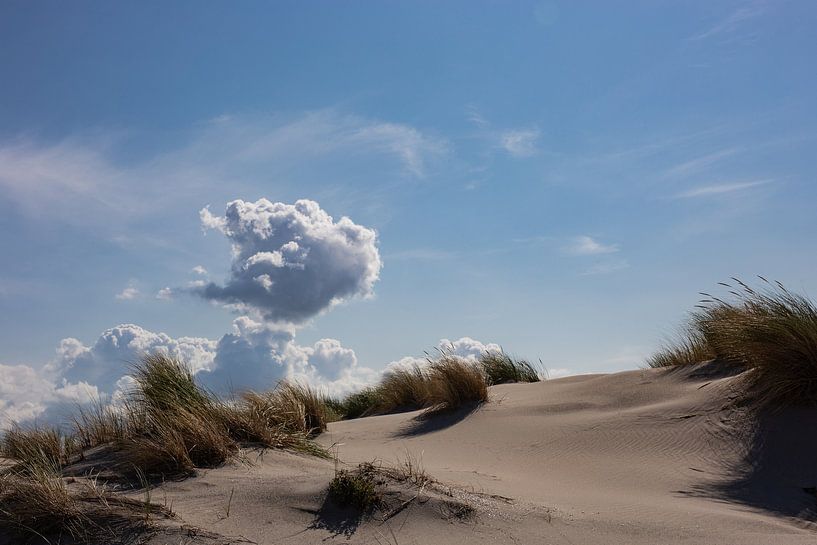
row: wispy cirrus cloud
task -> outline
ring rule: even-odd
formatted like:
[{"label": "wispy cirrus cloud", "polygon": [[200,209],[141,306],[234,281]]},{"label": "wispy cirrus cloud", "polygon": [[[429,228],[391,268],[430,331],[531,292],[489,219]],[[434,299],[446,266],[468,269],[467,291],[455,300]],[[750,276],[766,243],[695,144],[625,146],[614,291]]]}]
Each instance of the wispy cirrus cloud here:
[{"label": "wispy cirrus cloud", "polygon": [[491,147],[502,150],[513,157],[520,158],[531,157],[538,153],[537,143],[541,135],[540,129],[533,127],[522,127],[501,129],[493,126],[489,120],[476,105],[470,104],[465,106],[465,117],[477,130],[477,137],[486,141]]},{"label": "wispy cirrus cloud", "polygon": [[709,39],[731,37],[736,33],[748,22],[759,17],[765,13],[767,9],[767,4],[763,1],[754,1],[745,4],[732,11],[723,18],[705,30],[690,37],[689,41],[699,41]]},{"label": "wispy cirrus cloud", "polygon": [[328,109],[304,114],[281,124],[271,125],[267,122],[237,117],[211,123],[211,133],[201,139],[200,145],[215,144],[224,145],[221,139],[225,134],[238,137],[243,144],[240,149],[233,150],[239,158],[246,160],[268,160],[272,158],[289,162],[295,159],[306,159],[340,155],[345,158],[378,155],[399,161],[407,174],[418,177],[424,177],[428,162],[436,157],[447,153],[449,145],[446,139],[428,134],[410,125],[376,120]]},{"label": "wispy cirrus cloud", "polygon": [[707,185],[694,188],[674,195],[675,199],[685,199],[705,197],[721,195],[733,193],[756,187],[767,185],[776,182],[772,178],[752,181],[727,183]]},{"label": "wispy cirrus cloud", "polygon": [[490,125],[489,121],[485,118],[479,109],[473,104],[470,104],[465,107],[466,119],[471,123],[480,128],[484,128]]},{"label": "wispy cirrus cloud", "polygon": [[73,223],[86,221],[87,217],[79,212],[81,208],[107,212],[104,219],[108,219],[114,214],[124,216],[129,214],[130,199],[122,197],[128,193],[120,193],[124,178],[128,177],[127,168],[116,168],[108,156],[109,146],[95,138],[72,137],[55,143],[40,143],[24,137],[0,142],[0,187],[5,201],[13,203],[26,215],[41,218],[45,216],[43,212],[48,211],[47,217],[69,220]]},{"label": "wispy cirrus cloud", "polygon": [[50,142],[28,137],[0,140],[0,190],[5,201],[14,205],[29,217],[78,225],[116,224],[172,207],[192,195],[223,190],[225,184],[246,186],[262,179],[292,179],[294,173],[314,177],[330,168],[347,172],[369,171],[375,167],[381,174],[412,179],[424,178],[430,165],[449,152],[448,141],[409,125],[368,118],[328,109],[286,117],[226,115],[214,118],[190,129],[186,140],[176,147],[139,160],[123,163],[117,159],[117,149],[139,135],[100,131]]},{"label": "wispy cirrus cloud", "polygon": [[684,177],[704,170],[712,166],[726,158],[735,155],[740,151],[736,148],[730,148],[695,157],[675,165],[664,172],[665,177]]},{"label": "wispy cirrus cloud", "polygon": [[592,257],[598,258],[593,264],[584,268],[580,273],[583,276],[600,275],[609,274],[629,267],[629,263],[626,259],[612,255],[620,252],[620,246],[617,244],[605,244],[588,235],[581,235],[571,239],[570,244],[565,249],[566,252],[575,256]]},{"label": "wispy cirrus cloud", "polygon": [[511,155],[515,157],[528,157],[537,154],[537,141],[540,135],[540,130],[533,128],[529,129],[517,129],[504,131],[500,136],[500,144],[503,149]]},{"label": "wispy cirrus cloud", "polygon": [[567,252],[574,255],[591,255],[608,254],[618,252],[620,248],[617,244],[604,244],[589,236],[585,235],[581,235],[573,238],[570,245],[566,249]]}]

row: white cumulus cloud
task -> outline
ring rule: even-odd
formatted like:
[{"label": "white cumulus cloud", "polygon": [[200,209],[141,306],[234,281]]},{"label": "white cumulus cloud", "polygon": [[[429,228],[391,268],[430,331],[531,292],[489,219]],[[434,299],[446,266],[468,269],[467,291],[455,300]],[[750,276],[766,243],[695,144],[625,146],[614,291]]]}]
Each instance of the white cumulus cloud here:
[{"label": "white cumulus cloud", "polygon": [[469,337],[462,337],[454,342],[447,339],[441,339],[437,346],[437,348],[451,354],[467,359],[474,360],[486,352],[500,352],[502,349],[497,343],[484,343]]},{"label": "white cumulus cloud", "polygon": [[203,298],[231,305],[245,312],[252,312],[271,322],[301,323],[345,300],[371,295],[382,265],[377,246],[376,231],[355,224],[351,219],[342,216],[337,222],[314,201],[298,200],[293,205],[262,199],[255,202],[236,200],[229,203],[224,216],[215,216],[206,208],[200,212],[203,227],[220,230],[232,241],[233,259],[230,276],[224,286],[211,282],[191,289]]},{"label": "white cumulus cloud", "polygon": [[303,346],[295,343],[295,328],[253,320],[245,315],[234,319],[232,333],[225,334],[217,343],[212,369],[199,375],[203,383],[213,390],[221,393],[271,389],[281,379],[304,380],[311,384],[328,390],[334,394],[341,394],[360,387],[374,380],[379,375],[375,371],[358,365],[357,357],[352,349],[343,347],[339,340],[323,338],[311,346]]},{"label": "white cumulus cloud", "polygon": [[250,389],[261,390],[271,389],[279,381],[287,378],[302,379],[336,393],[347,392],[375,380],[379,373],[359,365],[354,351],[334,339],[322,339],[309,347],[295,343],[295,327],[256,321],[246,315],[234,319],[233,331],[216,340],[198,337],[172,337],[164,333],[150,331],[133,324],[123,324],[106,330],[89,346],[74,338],[63,339],[58,346],[55,359],[47,364],[42,373],[35,373],[7,383],[17,384],[24,380],[34,386],[23,388],[20,392],[36,390],[41,393],[25,399],[35,399],[33,408],[27,412],[19,408],[14,412],[18,417],[41,412],[56,398],[56,385],[91,384],[94,393],[117,396],[130,370],[130,365],[146,354],[161,352],[178,358],[187,364],[203,384],[219,393],[237,392]]},{"label": "white cumulus cloud", "polygon": [[159,290],[155,295],[156,299],[163,300],[171,300],[173,297],[173,290],[169,287],[164,287]]},{"label": "white cumulus cloud", "polygon": [[7,428],[13,422],[22,422],[40,419],[49,421],[59,419],[77,403],[83,403],[95,399],[98,395],[97,388],[84,382],[72,384],[65,382],[59,383],[46,375],[27,365],[0,365],[0,430]]},{"label": "white cumulus cloud", "polygon": [[[444,353],[453,355],[467,360],[474,361],[481,355],[487,352],[502,352],[501,345],[494,343],[484,343],[478,340],[465,336],[453,341],[445,338],[441,339],[430,354],[432,358],[438,353]],[[417,365],[422,366],[428,364],[428,357],[406,356],[392,362],[387,366],[387,370],[398,368],[409,368]]]},{"label": "white cumulus cloud", "polygon": [[155,333],[133,324],[123,324],[104,331],[92,346],[86,346],[76,339],[72,338],[63,339],[57,349],[57,358],[48,365],[49,370],[69,382],[85,381],[98,387],[101,392],[113,393],[116,382],[124,375],[128,373],[129,366],[145,354],[160,351],[182,359],[195,371],[212,367],[216,342],[205,338],[193,337],[185,337],[173,338],[164,333]]},{"label": "white cumulus cloud", "polygon": [[117,300],[133,300],[137,298],[141,295],[140,291],[136,287],[128,286],[115,296]]}]

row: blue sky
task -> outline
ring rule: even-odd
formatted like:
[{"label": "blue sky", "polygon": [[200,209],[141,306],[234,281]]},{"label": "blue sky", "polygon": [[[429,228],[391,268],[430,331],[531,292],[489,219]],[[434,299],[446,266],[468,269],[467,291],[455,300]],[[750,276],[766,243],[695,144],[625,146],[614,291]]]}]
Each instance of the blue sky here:
[{"label": "blue sky", "polygon": [[[215,285],[230,283],[230,236],[202,229],[201,208],[222,216],[229,201],[315,202],[336,220],[346,215],[357,225],[376,231],[381,269],[370,293],[358,290],[297,326],[297,341],[306,347],[321,339],[338,339],[362,367],[378,370],[399,358],[466,336],[574,373],[634,368],[680,321],[702,291],[731,276],[765,275],[815,295],[817,97],[817,6],[810,2],[197,2],[11,2],[0,5],[0,312],[0,365],[38,370],[53,362],[62,338],[75,338],[88,348],[107,329],[126,323],[169,336],[220,339],[247,308],[227,308],[193,293],[199,265]],[[165,287],[173,297],[155,297]]]}]

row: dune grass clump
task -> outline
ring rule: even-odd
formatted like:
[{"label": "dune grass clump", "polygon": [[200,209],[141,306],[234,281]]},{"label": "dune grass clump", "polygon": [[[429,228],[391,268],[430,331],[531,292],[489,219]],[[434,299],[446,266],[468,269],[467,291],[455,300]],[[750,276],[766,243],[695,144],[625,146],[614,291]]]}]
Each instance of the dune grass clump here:
[{"label": "dune grass clump", "polygon": [[817,405],[817,307],[809,298],[788,291],[782,284],[771,285],[762,291],[757,291],[738,281],[740,291],[731,291],[736,298],[734,304],[711,298],[706,301],[705,307],[695,314],[693,320],[718,359],[752,368],[752,379],[756,392],[765,402],[773,403]]},{"label": "dune grass clump", "polygon": [[252,393],[243,397],[238,404],[230,405],[225,405],[223,419],[229,431],[230,436],[239,444],[259,447],[292,450],[311,454],[321,457],[328,457],[328,453],[321,447],[312,441],[312,435],[306,432],[294,429],[286,424],[282,424],[280,416],[274,413],[274,406],[269,404],[265,394],[258,394]]},{"label": "dune grass clump", "polygon": [[58,476],[59,467],[39,464],[26,464],[26,471],[3,472],[0,477],[0,527],[6,535],[20,536],[51,535],[67,535],[75,539],[85,539],[93,525],[93,521],[70,493],[64,480]]},{"label": "dune grass clump", "polygon": [[11,429],[7,430],[0,438],[0,453],[4,456],[18,461],[24,467],[62,467],[67,461],[74,448],[72,438],[67,437],[56,428],[43,426],[22,427],[15,424]]},{"label": "dune grass clump", "polygon": [[327,500],[338,507],[354,509],[357,521],[361,521],[365,517],[372,517],[380,523],[385,523],[402,512],[414,502],[424,505],[438,512],[443,519],[448,521],[468,519],[477,511],[469,499],[478,498],[481,494],[470,492],[441,483],[425,472],[419,460],[407,453],[406,460],[394,465],[384,465],[378,461],[361,463],[356,468],[336,470],[334,478],[329,483]]},{"label": "dune grass clump", "polygon": [[273,446],[280,431],[296,427],[297,414],[282,414],[279,407],[269,393],[245,392],[237,403],[231,404],[225,404],[222,408],[221,418],[224,422],[231,436],[237,441],[265,446]]},{"label": "dune grass clump", "polygon": [[286,380],[279,383],[270,396],[279,413],[290,417],[292,429],[314,435],[326,430],[326,424],[339,418],[332,409],[328,396],[307,384]]},{"label": "dune grass clump", "polygon": [[456,409],[468,403],[477,403],[488,401],[487,389],[489,382],[481,364],[442,351],[436,358],[428,357],[426,365],[413,364],[405,367],[397,367],[386,372],[378,384],[351,395],[340,401],[333,401],[332,405],[340,416],[347,419],[406,411],[426,409],[429,414]]},{"label": "dune grass clump", "polygon": [[137,386],[131,393],[127,406],[134,431],[117,442],[129,465],[143,471],[147,475],[181,475],[193,473],[195,467],[215,467],[227,461],[238,449],[221,417],[220,404],[214,397],[197,385],[190,370],[180,361],[161,353],[146,356],[134,368],[132,374]]},{"label": "dune grass clump", "polygon": [[112,495],[106,489],[62,477],[61,471],[73,455],[89,448],[104,446],[110,449],[112,477],[129,479],[144,486],[150,480],[183,477],[193,474],[197,468],[215,467],[233,458],[242,444],[252,443],[265,447],[289,449],[326,457],[326,451],[311,440],[311,436],[323,430],[334,415],[322,393],[304,385],[284,381],[271,392],[260,394],[249,393],[233,403],[224,402],[197,384],[191,371],[177,359],[159,353],[143,357],[133,368],[134,386],[116,406],[100,402],[79,409],[73,418],[73,435],[65,436],[56,428],[15,426],[0,437],[0,455],[13,459],[17,463],[0,471],[0,535],[56,537],[58,542],[70,537],[70,542],[107,543],[114,537],[111,530],[114,526],[133,523],[135,511],[153,510],[149,505]]},{"label": "dune grass clump", "polygon": [[337,418],[330,405],[330,400],[317,390],[307,385],[289,381],[281,381],[273,391],[263,393],[251,392],[245,392],[241,397],[241,404],[251,418],[268,428],[280,428],[309,435],[315,435],[325,430],[327,423]]},{"label": "dune grass clump", "polygon": [[136,382],[136,388],[130,393],[134,403],[147,411],[156,412],[173,412],[179,410],[187,410],[193,412],[211,412],[213,404],[213,397],[196,384],[192,371],[179,360],[158,352],[143,357],[139,363],[132,368],[131,375]]},{"label": "dune grass clump", "polygon": [[129,467],[140,470],[150,477],[174,477],[194,474],[196,468],[210,468],[219,466],[234,456],[238,450],[238,445],[229,434],[227,428],[215,410],[209,414],[197,411],[178,409],[171,412],[148,412],[143,423],[141,432],[125,438],[117,444],[125,460],[124,468]]},{"label": "dune grass clump", "polygon": [[656,353],[649,357],[647,361],[648,366],[654,368],[668,367],[695,364],[714,359],[715,354],[700,331],[693,327],[689,327],[676,339],[670,341]]},{"label": "dune grass clump", "polygon": [[77,543],[106,544],[119,540],[126,529],[144,531],[147,527],[151,513],[172,516],[168,510],[152,503],[114,495],[92,480],[75,481],[62,478],[57,465],[25,463],[25,468],[19,467],[0,473],[0,535],[18,539],[22,542],[38,538],[47,543]]},{"label": "dune grass clump", "polygon": [[486,379],[489,385],[493,385],[509,383],[538,382],[542,380],[542,373],[538,370],[529,362],[525,360],[518,360],[501,351],[487,351],[478,358],[478,362],[486,376]]},{"label": "dune grass clump", "polygon": [[414,363],[409,367],[401,367],[390,370],[385,374],[376,388],[378,394],[372,398],[378,403],[374,409],[378,414],[420,409],[428,406],[429,384],[429,377],[426,369]]},{"label": "dune grass clump", "polygon": [[356,392],[352,393],[341,399],[328,399],[327,403],[338,418],[353,419],[369,415],[373,409],[383,404],[380,390],[376,387],[368,387]]},{"label": "dune grass clump", "polygon": [[444,354],[430,363],[428,371],[428,386],[425,403],[429,413],[435,413],[457,409],[467,404],[488,402],[488,384],[484,373],[479,365],[452,355]]},{"label": "dune grass clump", "polygon": [[114,406],[97,399],[91,403],[78,406],[75,413],[72,417],[74,435],[80,447],[84,449],[123,440],[134,432],[136,424],[133,411],[127,405],[120,407]]},{"label": "dune grass clump", "polygon": [[389,371],[375,388],[377,393],[374,397],[378,403],[370,413],[388,413],[403,410],[428,409],[431,413],[455,409],[467,403],[487,401],[487,378],[479,364],[441,350],[440,355],[435,358],[428,357],[426,366],[415,365],[405,368],[399,368]]},{"label": "dune grass clump", "polygon": [[265,447],[291,449],[322,456],[328,454],[310,439],[325,429],[327,422],[337,418],[324,394],[306,385],[283,380],[273,391],[262,394],[249,392],[234,402],[224,402],[197,384],[192,372],[180,361],[163,353],[144,356],[132,369],[134,387],[114,405],[100,401],[78,408],[73,418],[73,434],[66,436],[56,429],[43,427],[25,428],[15,426],[0,437],[0,454],[21,463],[62,467],[74,453],[101,446],[110,448],[116,459],[113,469],[128,479],[138,474],[152,478],[179,477],[193,474],[196,468],[210,468],[223,464],[237,454],[240,445],[249,443]]},{"label": "dune grass clump", "polygon": [[150,474],[189,474],[199,467],[216,467],[234,456],[240,444],[254,444],[264,447],[288,449],[326,456],[325,451],[309,439],[325,430],[327,422],[335,418],[323,394],[310,386],[290,381],[282,381],[272,391],[263,393],[246,392],[234,403],[223,402],[197,385],[191,372],[179,362],[161,355],[144,358],[134,374],[137,386],[131,402],[131,411],[141,422],[141,432],[119,443],[130,456],[130,462]]},{"label": "dune grass clump", "polygon": [[689,350],[680,350],[674,359],[671,350],[654,357],[652,364],[678,365],[706,356],[747,368],[750,372],[751,390],[759,402],[776,406],[789,405],[817,405],[817,307],[809,298],[790,292],[781,283],[772,284],[761,277],[765,285],[763,289],[756,290],[736,278],[736,286],[723,283],[733,297],[729,301],[704,293],[705,298],[692,315],[689,333],[685,342]]},{"label": "dune grass clump", "polygon": [[245,392],[236,404],[226,404],[222,407],[223,417],[230,434],[236,441],[261,445],[265,447],[290,449],[306,452],[325,457],[327,453],[309,439],[326,429],[327,423],[338,418],[331,406],[331,400],[310,386],[283,380],[273,391],[264,393],[252,392]]}]

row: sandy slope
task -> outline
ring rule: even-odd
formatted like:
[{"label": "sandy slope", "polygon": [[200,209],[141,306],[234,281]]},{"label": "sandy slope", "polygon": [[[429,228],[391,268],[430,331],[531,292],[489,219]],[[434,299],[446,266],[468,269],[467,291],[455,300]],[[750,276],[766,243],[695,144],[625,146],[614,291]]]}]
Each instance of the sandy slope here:
[{"label": "sandy slope", "polygon": [[[477,507],[475,516],[463,520],[446,515],[445,498],[429,490],[388,522],[352,521],[324,502],[326,486],[334,471],[334,462],[278,452],[267,452],[251,466],[232,466],[206,472],[202,476],[154,490],[153,500],[167,501],[186,523],[225,536],[240,536],[256,543],[398,543],[403,544],[468,543],[653,544],[668,543],[733,544],[817,543],[817,529],[811,523],[817,498],[802,489],[816,485],[817,411],[784,412],[763,423],[759,436],[770,440],[757,442],[741,411],[726,407],[739,378],[707,365],[672,371],[651,370],[573,377],[541,383],[492,387],[493,402],[473,412],[426,420],[409,413],[334,423],[319,441],[338,450],[341,465],[376,460],[392,465],[410,456],[420,460],[427,472],[441,481],[479,494],[459,496]],[[241,542],[241,538],[205,538],[201,533],[190,542]],[[160,534],[152,543],[184,543]],[[754,468],[746,463],[747,456],[756,462]]]}]

